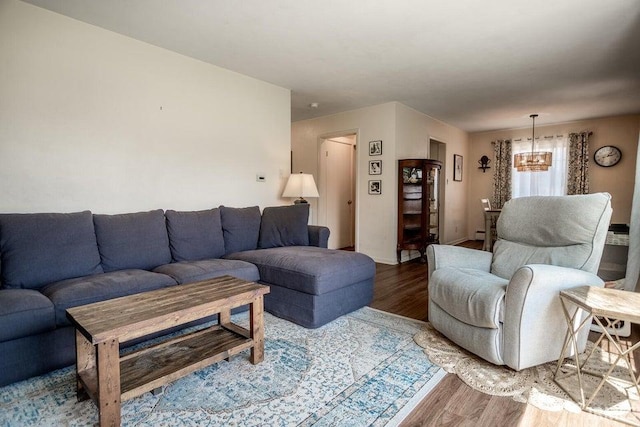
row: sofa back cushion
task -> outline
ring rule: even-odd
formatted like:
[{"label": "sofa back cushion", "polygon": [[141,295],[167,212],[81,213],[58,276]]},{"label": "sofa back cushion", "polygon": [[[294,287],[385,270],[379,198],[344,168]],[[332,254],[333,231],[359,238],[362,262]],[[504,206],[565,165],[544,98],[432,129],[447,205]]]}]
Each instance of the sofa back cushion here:
[{"label": "sofa back cushion", "polygon": [[266,248],[292,246],[309,246],[308,220],[309,214],[309,204],[299,204],[288,206],[268,207],[263,210],[260,229],[258,248]]},{"label": "sofa back cushion", "polygon": [[219,258],[225,254],[224,239],[219,208],[209,210],[182,212],[168,209],[165,213],[172,257],[176,261],[189,261]]},{"label": "sofa back cushion", "polygon": [[225,254],[228,254],[241,251],[257,249],[260,230],[261,217],[259,207],[257,206],[242,208],[233,208],[221,206],[220,210],[223,233],[224,238]]},{"label": "sofa back cushion", "polygon": [[91,212],[85,211],[74,213],[0,214],[0,251],[2,259],[2,277],[3,286],[9,288],[25,288],[36,289],[46,284],[66,279],[99,273],[103,272],[101,265]]},{"label": "sofa back cushion", "polygon": [[105,272],[127,269],[139,269],[150,270],[158,266],[171,262],[171,254],[163,210],[158,209],[154,211],[113,215],[94,215],[94,221],[99,251],[103,268]]}]

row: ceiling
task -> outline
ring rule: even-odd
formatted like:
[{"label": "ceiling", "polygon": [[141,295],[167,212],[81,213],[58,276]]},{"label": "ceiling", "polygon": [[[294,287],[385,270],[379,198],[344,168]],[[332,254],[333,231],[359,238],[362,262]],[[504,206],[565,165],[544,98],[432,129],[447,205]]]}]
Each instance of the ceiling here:
[{"label": "ceiling", "polygon": [[[292,90],[292,121],[312,118],[391,101],[396,101],[469,132],[530,126],[529,113],[539,113],[538,125],[640,112],[640,2],[636,0],[556,0],[548,3],[517,0],[375,0],[207,0],[27,0],[33,4],[103,28]],[[319,108],[309,107],[316,101]]]}]

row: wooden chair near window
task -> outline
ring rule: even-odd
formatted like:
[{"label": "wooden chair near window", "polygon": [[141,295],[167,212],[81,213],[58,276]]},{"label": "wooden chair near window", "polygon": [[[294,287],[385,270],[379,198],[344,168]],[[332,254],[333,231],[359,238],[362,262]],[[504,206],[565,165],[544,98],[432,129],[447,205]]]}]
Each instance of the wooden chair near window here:
[{"label": "wooden chair near window", "polygon": [[492,209],[490,199],[480,199],[483,207],[484,212],[485,224],[485,235],[483,247],[483,250],[488,251],[492,251],[493,245],[496,238],[496,224],[498,216],[500,215],[501,209]]}]

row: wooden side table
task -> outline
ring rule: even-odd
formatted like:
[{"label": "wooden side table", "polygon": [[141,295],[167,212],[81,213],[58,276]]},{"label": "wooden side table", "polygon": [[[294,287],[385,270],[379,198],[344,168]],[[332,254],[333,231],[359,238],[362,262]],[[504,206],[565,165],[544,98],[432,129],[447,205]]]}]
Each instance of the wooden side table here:
[{"label": "wooden side table", "polygon": [[[640,324],[640,294],[620,290],[586,286],[582,286],[559,292],[565,318],[567,322],[567,333],[554,376],[554,380],[583,410],[601,415],[602,413],[592,409],[590,405],[604,384],[611,379],[611,374],[619,361],[624,360],[630,377],[630,386],[635,386],[636,391],[640,397],[639,380],[633,370],[630,357],[633,351],[640,347],[640,340],[625,350],[621,344],[621,340],[614,328],[616,323],[623,321]],[[609,370],[604,374],[597,373],[589,370],[586,366],[595,350],[605,337],[618,352]],[[592,317],[601,329],[601,333],[593,348],[581,365],[578,358],[579,354],[577,336],[583,327],[589,328]],[[580,391],[579,399],[575,396],[558,381],[566,378],[576,374]],[[583,379],[584,374],[600,377],[600,381],[591,395],[586,398]],[[573,350],[574,365],[566,365],[564,360],[569,358]],[[615,419],[631,425],[640,425],[640,423],[625,419]],[[585,311],[587,316],[582,320]],[[564,369],[569,372],[560,372]]]}]

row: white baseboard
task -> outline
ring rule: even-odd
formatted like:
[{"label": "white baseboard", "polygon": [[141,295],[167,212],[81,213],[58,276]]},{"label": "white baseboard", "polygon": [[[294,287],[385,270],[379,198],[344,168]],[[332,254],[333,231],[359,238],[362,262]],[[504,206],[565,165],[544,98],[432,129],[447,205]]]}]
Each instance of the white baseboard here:
[{"label": "white baseboard", "polygon": [[458,244],[466,241],[470,239],[466,238],[461,238],[456,240],[444,243],[441,244],[450,245],[456,245]]}]

